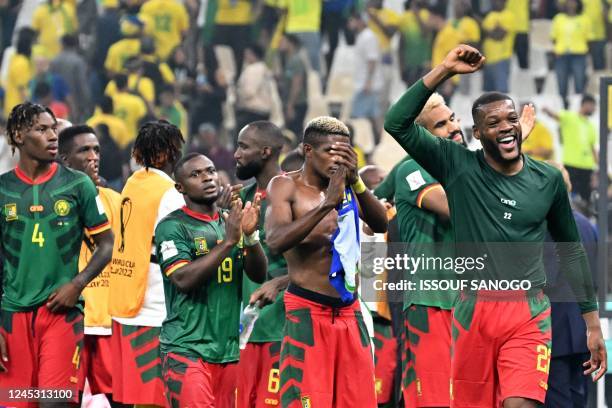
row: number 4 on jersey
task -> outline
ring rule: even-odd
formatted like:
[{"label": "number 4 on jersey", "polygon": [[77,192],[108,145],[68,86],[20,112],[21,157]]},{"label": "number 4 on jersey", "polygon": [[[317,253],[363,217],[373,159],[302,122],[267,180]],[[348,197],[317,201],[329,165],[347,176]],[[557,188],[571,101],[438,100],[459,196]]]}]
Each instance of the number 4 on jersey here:
[{"label": "number 4 on jersey", "polygon": [[39,247],[43,247],[45,239],[44,239],[42,231],[39,231],[39,223],[35,223],[32,236],[32,243],[38,243]]}]

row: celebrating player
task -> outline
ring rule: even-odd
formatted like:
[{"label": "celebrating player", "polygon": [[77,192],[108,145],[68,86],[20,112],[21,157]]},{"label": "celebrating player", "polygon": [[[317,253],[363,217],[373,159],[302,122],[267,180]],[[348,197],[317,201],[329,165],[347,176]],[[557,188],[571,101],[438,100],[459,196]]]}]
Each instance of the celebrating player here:
[{"label": "celebrating player", "polygon": [[[84,376],[88,381],[92,394],[105,393],[112,402],[112,356],[111,347],[112,321],[108,312],[109,282],[110,267],[108,265],[83,291],[83,296],[85,300],[84,321],[85,326],[84,331],[85,335],[82,361]],[[59,154],[62,161],[67,167],[84,172],[90,177],[95,184],[99,184],[100,145],[93,129],[85,125],[79,125],[66,128],[59,133]],[[121,205],[121,196],[112,189],[97,186],[99,197],[111,226],[115,225],[113,221],[118,217]],[[94,241],[86,232],[79,259],[79,270],[84,269],[92,255],[95,245]]]},{"label": "celebrating player", "polygon": [[[103,269],[111,258],[113,235],[101,201],[93,183],[86,175],[67,168],[55,162],[58,151],[57,122],[52,112],[43,106],[27,102],[14,107],[8,119],[7,129],[11,145],[20,151],[19,165],[14,170],[0,176],[0,203],[2,210],[0,221],[0,235],[4,257],[3,295],[1,308],[2,324],[0,331],[0,383],[5,389],[28,388],[72,390],[72,401],[78,401],[77,384],[81,376],[80,361],[83,337],[82,305],[78,302],[81,292]],[[95,244],[95,249],[88,264],[78,273],[79,252],[85,229]],[[21,404],[4,400],[2,404],[12,406]]]},{"label": "celebrating player", "polygon": [[157,252],[163,272],[168,315],[162,326],[160,342],[163,355],[163,372],[168,406],[175,408],[203,406],[234,407],[237,374],[236,368],[239,355],[238,340],[240,309],[240,292],[243,270],[254,282],[263,282],[268,262],[259,241],[259,195],[242,209],[241,199],[235,200],[226,219],[222,217],[215,202],[219,195],[218,175],[213,162],[201,154],[191,153],[178,162],[174,173],[177,190],[184,195],[186,206],[171,213],[159,222],[155,234]]},{"label": "celebrating player", "polygon": [[[361,217],[374,232],[385,232],[387,227],[385,208],[367,189],[357,174],[357,158],[349,143],[349,133],[346,125],[334,118],[320,117],[308,122],[303,138],[305,162],[302,170],[273,178],[268,188],[269,205],[266,216],[267,243],[273,253],[283,253],[287,261],[290,284],[285,294],[286,322],[281,355],[281,403],[283,407],[322,406],[376,406],[374,383],[374,370],[368,334],[354,294],[351,301],[343,302],[329,277],[332,260],[332,235],[338,227],[338,214],[335,209],[351,205],[357,201]],[[354,244],[347,240],[348,247]]]},{"label": "celebrating player", "polygon": [[144,167],[133,174],[128,180],[121,194],[121,208],[117,228],[120,233],[115,241],[111,266],[109,311],[113,319],[113,399],[126,404],[152,404],[163,406],[165,402],[159,351],[159,337],[161,325],[166,315],[162,276],[152,243],[155,225],[166,215],[184,205],[184,198],[174,187],[174,182],[171,177],[173,167],[180,157],[184,141],[179,129],[164,120],[145,124],[140,129],[133,148],[133,156],[138,164]]},{"label": "celebrating player", "polygon": [[246,277],[243,281],[243,305],[258,303],[261,310],[252,332],[245,350],[241,352],[238,373],[238,404],[239,408],[262,407],[276,407],[279,403],[278,395],[279,385],[279,356],[285,315],[282,292],[288,285],[286,262],[281,254],[271,254],[265,242],[264,219],[267,207],[266,188],[272,178],[280,174],[279,157],[283,144],[283,136],[280,129],[271,122],[257,121],[249,124],[242,129],[238,137],[237,148],[234,155],[237,165],[236,174],[239,179],[246,180],[254,177],[256,182],[242,189],[239,195],[243,202],[253,201],[256,194],[261,195],[261,208],[259,222],[260,237],[264,251],[268,260],[267,282],[260,286]]},{"label": "celebrating player", "polygon": [[[472,110],[474,122],[474,136],[482,142],[484,149],[473,152],[456,143],[435,137],[413,122],[436,87],[450,76],[475,72],[484,64],[484,57],[474,48],[462,45],[450,52],[444,61],[409,89],[387,113],[385,128],[419,164],[442,184],[448,198],[454,241],[458,243],[478,243],[477,247],[499,255],[492,243],[543,242],[547,226],[555,242],[569,243],[559,253],[562,267],[574,284],[574,289],[581,289],[585,294],[580,306],[586,325],[591,359],[585,363],[585,375],[600,370],[595,379],[599,378],[606,372],[606,356],[591,279],[561,175],[558,170],[521,154],[522,133],[518,115],[510,98],[501,93],[486,93],[475,101]],[[499,298],[497,293],[479,292],[464,292],[455,306],[452,323],[453,339],[451,406],[489,407],[503,405],[507,407],[531,407],[544,402],[550,356],[550,303],[541,291],[545,277],[539,254],[522,258],[520,266],[512,268],[517,278],[528,279],[534,288],[516,295],[513,299]],[[493,261],[480,277],[494,279],[500,266]],[[478,350],[479,358],[474,360],[474,350]]]}]

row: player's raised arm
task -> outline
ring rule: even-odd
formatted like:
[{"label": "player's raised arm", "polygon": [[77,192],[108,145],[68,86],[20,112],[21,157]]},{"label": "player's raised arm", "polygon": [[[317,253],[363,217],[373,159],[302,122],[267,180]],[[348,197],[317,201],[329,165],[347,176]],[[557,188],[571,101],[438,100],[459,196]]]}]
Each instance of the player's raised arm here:
[{"label": "player's raised arm", "polygon": [[298,219],[293,220],[292,210],[291,206],[294,198],[295,188],[295,182],[288,176],[278,176],[272,179],[268,187],[268,206],[265,219],[266,241],[272,253],[282,253],[296,246],[305,239],[320,221],[342,201],[345,187],[346,168],[341,166],[331,177],[324,199],[321,203]]},{"label": "player's raised arm", "polygon": [[438,138],[434,138],[426,129],[415,124],[415,120],[431,95],[440,84],[456,74],[467,74],[475,72],[482,67],[485,59],[476,48],[465,45],[460,45],[451,51],[440,65],[434,68],[419,81],[412,85],[388,111],[385,118],[384,128],[412,157],[438,180],[443,181],[443,176],[440,165],[444,163],[445,158],[441,146],[444,142]]},{"label": "player's raised arm", "polygon": [[244,263],[244,268],[245,272],[250,279],[257,283],[262,283],[265,281],[268,264],[266,256],[260,243],[259,236],[260,231],[257,229],[259,225],[259,218],[261,206],[261,196],[257,193],[253,202],[247,202],[242,211],[242,216],[241,227],[243,235],[244,248],[246,252]]}]

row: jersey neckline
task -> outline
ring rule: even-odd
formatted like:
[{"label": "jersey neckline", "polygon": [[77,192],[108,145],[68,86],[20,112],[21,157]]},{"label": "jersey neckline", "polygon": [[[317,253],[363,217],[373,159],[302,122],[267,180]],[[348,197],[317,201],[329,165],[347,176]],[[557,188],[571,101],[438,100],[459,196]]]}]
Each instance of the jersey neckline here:
[{"label": "jersey neckline", "polygon": [[27,175],[17,165],[15,168],[15,175],[23,182],[27,184],[33,185],[37,185],[42,184],[48,181],[53,177],[56,172],[58,168],[57,162],[53,162],[48,172],[34,180]]},{"label": "jersey neckline", "polygon": [[219,218],[219,214],[218,212],[212,217],[206,214],[201,213],[190,209],[186,206],[184,206],[180,209],[187,215],[191,217],[202,221],[209,222],[217,221]]}]

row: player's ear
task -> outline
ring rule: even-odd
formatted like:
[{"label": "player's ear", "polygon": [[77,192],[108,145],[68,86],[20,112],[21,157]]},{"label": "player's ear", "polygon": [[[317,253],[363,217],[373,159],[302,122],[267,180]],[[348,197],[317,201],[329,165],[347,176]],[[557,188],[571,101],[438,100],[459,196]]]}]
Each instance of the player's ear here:
[{"label": "player's ear", "polygon": [[176,184],[175,182],[175,187],[178,192],[182,194],[184,194],[184,190],[181,184],[177,182]]},{"label": "player's ear", "polygon": [[472,128],[473,133],[473,137],[478,140],[480,140],[480,135],[477,127],[475,126],[477,125],[473,125]]},{"label": "player's ear", "polygon": [[304,143],[302,147],[303,151],[303,156],[305,157],[309,157],[313,149],[312,145],[305,143]]},{"label": "player's ear", "polygon": [[272,151],[271,147],[265,145],[261,151],[261,158],[265,160],[267,160],[272,155]]}]

